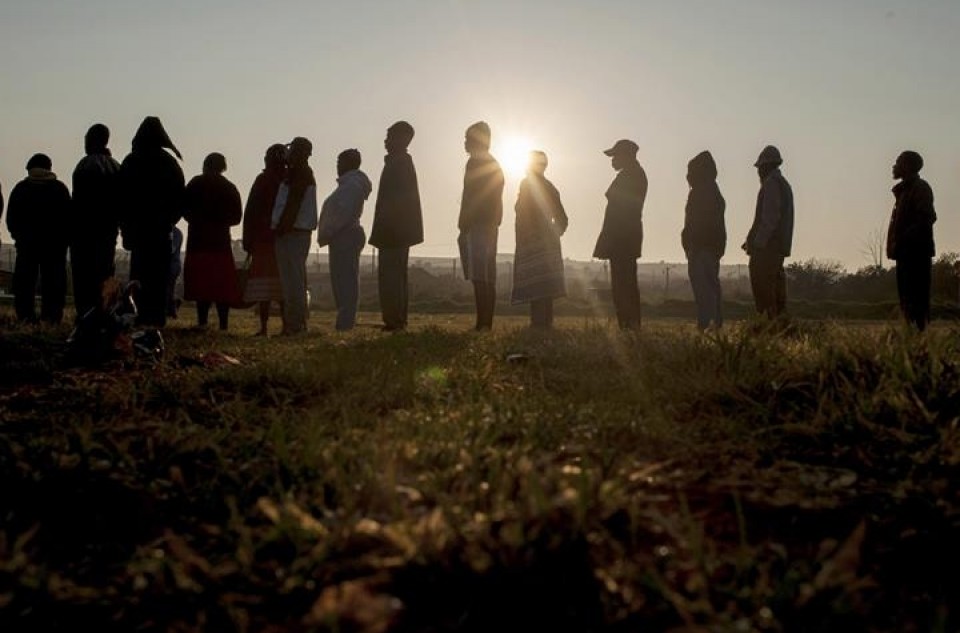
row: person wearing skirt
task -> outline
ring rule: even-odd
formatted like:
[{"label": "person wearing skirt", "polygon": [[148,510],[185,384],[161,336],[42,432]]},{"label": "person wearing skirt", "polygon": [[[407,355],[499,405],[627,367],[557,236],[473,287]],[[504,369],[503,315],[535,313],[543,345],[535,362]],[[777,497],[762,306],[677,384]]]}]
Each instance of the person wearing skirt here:
[{"label": "person wearing skirt", "polygon": [[567,228],[568,220],[556,188],[544,175],[547,164],[547,157],[543,152],[533,151],[530,156],[527,177],[521,182],[516,207],[516,241],[512,298],[512,304],[530,303],[532,327],[547,329],[553,326],[553,300],[566,294],[560,238]]},{"label": "person wearing skirt", "polygon": [[236,270],[231,247],[230,227],[240,223],[242,216],[241,198],[237,188],[223,176],[227,166],[225,158],[220,153],[212,153],[204,160],[203,173],[191,180],[186,189],[186,206],[184,217],[188,224],[187,246],[184,267],[184,299],[196,301],[199,327],[206,327],[211,304],[216,304],[220,330],[226,330],[228,326],[229,307],[239,302],[239,291]]},{"label": "person wearing skirt", "polygon": [[243,219],[243,247],[251,259],[243,300],[246,304],[255,303],[259,305],[260,328],[256,336],[267,336],[271,302],[277,302],[283,308],[283,297],[275,249],[275,236],[271,226],[272,211],[286,168],[286,148],[282,143],[268,147],[264,157],[264,169],[256,178],[249,193]]}]

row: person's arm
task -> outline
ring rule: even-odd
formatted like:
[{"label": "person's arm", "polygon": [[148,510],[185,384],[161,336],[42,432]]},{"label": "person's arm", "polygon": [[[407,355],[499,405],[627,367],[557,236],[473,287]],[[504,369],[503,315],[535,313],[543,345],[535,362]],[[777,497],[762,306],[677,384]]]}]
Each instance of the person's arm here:
[{"label": "person's arm", "polygon": [[243,248],[249,254],[252,250],[255,237],[254,234],[254,215],[253,210],[259,208],[262,203],[260,200],[259,186],[262,180],[259,175],[255,180],[250,189],[245,207],[243,211],[242,226],[242,235],[241,239]]},{"label": "person's arm", "polygon": [[228,205],[226,219],[229,226],[237,226],[242,220],[243,215],[242,204],[242,200],[238,190],[232,183],[229,188],[229,194],[226,200]]},{"label": "person's arm", "polygon": [[553,200],[552,210],[553,212],[553,217],[552,217],[554,224],[557,228],[558,232],[561,236],[565,233],[568,227],[569,220],[562,203],[559,192],[551,183],[551,192]]},{"label": "person's arm", "polygon": [[781,211],[781,193],[778,185],[772,177],[766,180],[762,186],[763,190],[763,200],[756,232],[754,234],[750,245],[751,251],[761,250],[765,248],[773,236],[780,221]]},{"label": "person's arm", "polygon": [[7,212],[7,227],[15,242],[19,239],[24,227],[22,204],[22,191],[20,187],[15,186],[10,195]]}]

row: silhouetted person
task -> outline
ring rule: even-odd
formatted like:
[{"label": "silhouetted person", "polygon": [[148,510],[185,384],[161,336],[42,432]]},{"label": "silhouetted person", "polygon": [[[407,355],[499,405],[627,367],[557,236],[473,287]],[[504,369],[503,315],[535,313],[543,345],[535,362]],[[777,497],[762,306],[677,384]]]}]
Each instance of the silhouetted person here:
[{"label": "silhouetted person", "polygon": [[[0,185],[0,218],[1,220],[3,215],[4,209],[4,199],[2,191],[2,185]],[[0,241],[1,244],[3,242],[1,241]]]},{"label": "silhouetted person", "polygon": [[184,237],[182,232],[177,226],[173,226],[171,233],[171,251],[169,259],[169,264],[167,284],[167,293],[166,308],[168,318],[174,319],[178,319],[179,301],[176,296],[176,286],[183,269],[182,252]]},{"label": "silhouetted person", "polygon": [[423,242],[423,222],[417,175],[413,161],[407,149],[414,136],[414,128],[406,121],[399,121],[388,128],[384,145],[387,152],[379,183],[373,224],[369,243],[379,249],[378,272],[378,285],[380,305],[385,330],[394,331],[406,328],[408,317],[408,261],[410,247]]},{"label": "silhouetted person", "polygon": [[710,152],[704,150],[688,163],[687,181],[690,187],[685,210],[685,219],[681,240],[688,262],[688,274],[697,307],[697,322],[700,329],[706,329],[711,323],[718,328],[722,325],[722,295],[719,273],[720,261],[726,248],[725,202],[717,183],[717,166]]},{"label": "silhouetted person", "polygon": [[239,292],[236,270],[231,246],[230,227],[239,224],[242,218],[242,202],[237,188],[223,175],[227,168],[225,157],[218,153],[210,153],[203,162],[203,173],[193,178],[187,186],[184,218],[188,224],[186,255],[184,265],[184,299],[196,301],[198,326],[207,327],[210,304],[216,303],[220,330],[227,330],[230,306],[239,302]]},{"label": "silhouetted person", "polygon": [[53,174],[51,158],[43,154],[37,154],[30,158],[26,166],[28,176],[14,187],[10,195],[6,222],[16,246],[16,260],[13,279],[13,289],[15,309],[18,321],[31,323],[36,322],[35,299],[38,276],[41,290],[41,321],[56,325],[62,321],[66,292],[66,258],[71,207],[69,189]]},{"label": "silhouetted person", "polygon": [[73,208],[70,241],[70,255],[75,307],[78,318],[102,304],[102,292],[103,282],[115,274],[115,253],[120,221],[120,164],[113,158],[108,147],[110,132],[106,126],[98,123],[90,127],[84,138],[85,157],[79,161],[73,173]]},{"label": "silhouetted person", "polygon": [[372,185],[365,173],[360,170],[361,156],[357,149],[349,149],[339,154],[337,162],[337,188],[323,202],[317,230],[317,239],[320,247],[328,246],[330,278],[337,311],[335,327],[339,331],[351,330],[355,325],[359,299],[359,258],[366,241],[366,236],[359,222],[364,204],[372,189]]},{"label": "silhouetted person", "polygon": [[553,324],[553,300],[566,294],[560,238],[568,227],[568,219],[556,188],[544,175],[549,160],[544,152],[531,152],[526,179],[521,182],[515,207],[516,215],[515,233],[516,243],[513,274],[512,304],[530,302],[531,326],[537,328],[551,328]]},{"label": "silhouetted person", "polygon": [[274,231],[271,227],[272,212],[279,188],[284,178],[286,167],[286,147],[281,144],[274,144],[266,150],[264,158],[264,169],[256,178],[250,190],[244,212],[242,242],[244,250],[251,256],[251,260],[243,301],[258,303],[260,326],[257,336],[266,336],[272,300],[283,306],[283,296],[276,256]]},{"label": "silhouetted person", "polygon": [[896,262],[896,277],[901,310],[905,319],[922,332],[930,321],[930,301],[932,266],[932,258],[935,253],[933,226],[937,219],[932,188],[919,175],[924,163],[922,157],[915,151],[905,151],[899,155],[892,169],[893,178],[901,181],[892,190],[896,200],[889,225],[886,248],[888,258]]},{"label": "silhouetted person", "polygon": [[120,174],[122,195],[121,228],[123,246],[131,252],[130,279],[139,281],[140,288],[136,295],[139,324],[161,327],[165,325],[167,312],[167,291],[171,250],[171,231],[182,216],[185,191],[184,175],[178,162],[167,151],[173,152],[178,159],[183,159],[168,135],[159,119],[151,116],[144,119],[134,136],[131,153],[122,161]]},{"label": "silhouetted person", "polygon": [[312,143],[306,138],[296,137],[288,146],[286,175],[278,190],[271,218],[271,226],[275,235],[275,251],[283,296],[283,335],[292,335],[307,331],[307,304],[306,262],[309,251],[311,233],[316,227],[318,221],[316,182],[308,161],[312,153]]},{"label": "silhouetted person", "polygon": [[490,153],[491,133],[488,124],[482,121],[473,124],[466,130],[464,148],[470,157],[466,164],[458,227],[460,231],[458,241],[465,278],[473,283],[476,303],[476,322],[475,329],[479,331],[492,329],[496,303],[497,251],[498,229],[502,220],[504,176],[498,162]]},{"label": "silhouetted person", "polygon": [[648,186],[647,176],[637,160],[638,145],[631,140],[621,139],[611,148],[604,152],[611,160],[612,168],[618,172],[606,193],[607,203],[602,229],[593,253],[594,258],[609,260],[613,300],[619,326],[623,330],[639,330],[641,317],[640,300],[637,276],[637,259],[641,256],[643,237],[642,213]]},{"label": "silhouetted person", "polygon": [[757,311],[770,318],[776,318],[785,313],[786,299],[784,261],[791,253],[794,219],[794,201],[791,187],[780,171],[782,160],[779,150],[773,146],[767,146],[761,152],[755,164],[761,184],[757,200],[754,221],[743,247],[749,256],[749,268],[751,285]]}]

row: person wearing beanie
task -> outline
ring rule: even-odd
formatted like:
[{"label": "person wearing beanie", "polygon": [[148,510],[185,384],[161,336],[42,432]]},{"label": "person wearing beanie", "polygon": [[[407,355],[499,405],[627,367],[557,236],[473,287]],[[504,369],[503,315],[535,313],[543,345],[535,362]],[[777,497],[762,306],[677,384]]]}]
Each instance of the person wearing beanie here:
[{"label": "person wearing beanie", "polygon": [[365,202],[372,190],[372,185],[365,173],[360,170],[361,154],[357,149],[348,149],[339,154],[337,161],[337,187],[323,202],[317,229],[317,240],[320,247],[328,246],[329,270],[337,313],[335,327],[339,331],[350,331],[355,325],[359,299],[359,261],[361,252],[366,243],[366,235],[359,222]]},{"label": "person wearing beanie", "polygon": [[742,247],[749,257],[749,269],[751,286],[757,311],[772,320],[786,313],[786,297],[784,259],[791,255],[794,221],[794,201],[792,188],[779,169],[783,162],[779,149],[771,145],[762,150],[755,164],[761,184],[757,200],[754,221]]},{"label": "person wearing beanie", "polygon": [[139,281],[140,287],[135,296],[138,309],[137,324],[159,327],[166,325],[167,311],[167,295],[172,229],[182,216],[185,192],[185,181],[183,172],[177,160],[182,158],[159,119],[151,116],[144,119],[132,140],[132,150],[122,162],[120,172],[121,194],[121,231],[123,247],[131,252],[130,279]]},{"label": "person wearing beanie", "polygon": [[712,325],[718,328],[722,326],[722,295],[719,274],[720,261],[726,248],[725,202],[717,183],[717,166],[710,152],[704,150],[688,163],[687,180],[690,188],[685,209],[684,226],[681,235],[681,242],[688,261],[688,274],[697,307],[697,318],[698,326],[702,331]]},{"label": "person wearing beanie", "polygon": [[423,242],[423,225],[421,203],[416,170],[412,159],[407,150],[414,136],[414,128],[405,121],[398,121],[388,128],[384,144],[386,151],[378,189],[372,229],[369,242],[378,249],[378,289],[384,330],[391,331],[403,330],[407,327],[408,313],[408,263],[410,247]]},{"label": "person wearing beanie", "polygon": [[465,134],[464,149],[469,155],[465,170],[458,225],[459,230],[458,243],[465,278],[473,283],[475,296],[476,312],[475,330],[483,331],[492,329],[496,303],[497,253],[498,230],[502,220],[504,177],[500,165],[490,152],[491,132],[487,122],[480,121],[469,126]]},{"label": "person wearing beanie", "polygon": [[892,169],[893,178],[901,181],[892,190],[895,197],[895,204],[889,224],[886,249],[888,258],[896,262],[896,278],[901,311],[905,320],[923,332],[930,320],[930,301],[932,270],[932,259],[935,254],[933,226],[937,219],[932,188],[919,174],[924,165],[921,155],[914,151],[904,151],[898,156]]},{"label": "person wearing beanie", "polygon": [[57,326],[62,320],[66,294],[66,259],[70,224],[71,200],[69,191],[52,170],[52,161],[46,154],[34,154],[26,165],[27,177],[16,185],[10,194],[6,222],[15,243],[16,257],[13,280],[13,291],[16,316],[20,322],[33,323],[37,321],[35,306],[36,287],[39,278],[41,293],[40,321]]},{"label": "person wearing beanie", "polygon": [[611,166],[618,173],[606,193],[607,203],[602,228],[593,253],[594,258],[609,260],[612,296],[619,326],[623,330],[636,330],[640,328],[641,310],[637,273],[637,259],[641,256],[643,237],[642,213],[648,188],[647,176],[636,157],[639,147],[634,141],[621,139],[603,153],[611,158]]},{"label": "person wearing beanie", "polygon": [[90,127],[84,138],[85,156],[77,164],[73,173],[73,205],[70,241],[70,258],[76,314],[77,319],[102,304],[103,282],[115,275],[115,255],[120,219],[120,164],[113,158],[108,147],[110,132],[107,126],[98,123]]}]

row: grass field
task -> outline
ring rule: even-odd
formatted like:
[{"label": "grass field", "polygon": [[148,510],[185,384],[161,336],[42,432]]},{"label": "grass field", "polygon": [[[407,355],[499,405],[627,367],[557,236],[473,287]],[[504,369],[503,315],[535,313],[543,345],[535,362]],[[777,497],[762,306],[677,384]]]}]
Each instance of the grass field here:
[{"label": "grass field", "polygon": [[[92,371],[63,365],[64,331],[19,329],[0,316],[0,631],[96,630],[123,631],[956,631],[960,625],[960,496],[960,337],[944,325],[922,336],[892,326],[802,322],[774,332],[756,323],[733,324],[719,334],[699,335],[688,322],[648,321],[640,335],[622,335],[602,320],[561,319],[556,333],[530,332],[521,318],[500,319],[493,334],[467,333],[468,317],[416,317],[410,332],[390,335],[365,326],[345,336],[330,332],[331,314],[313,314],[317,330],[304,337],[255,339],[253,317],[235,314],[230,334],[169,327],[165,360],[157,367],[119,362]],[[208,352],[222,352],[240,361],[235,366]]]}]

